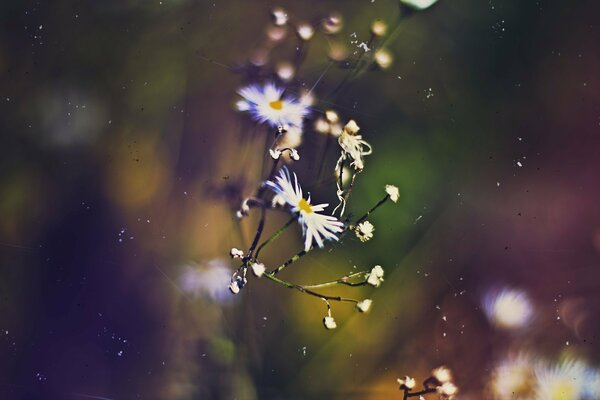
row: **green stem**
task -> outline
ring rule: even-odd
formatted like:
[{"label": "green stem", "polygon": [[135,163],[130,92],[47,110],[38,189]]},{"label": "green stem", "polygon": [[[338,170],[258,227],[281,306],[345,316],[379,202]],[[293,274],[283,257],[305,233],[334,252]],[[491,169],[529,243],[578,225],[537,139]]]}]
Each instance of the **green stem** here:
[{"label": "green stem", "polygon": [[372,213],[389,199],[389,195],[387,195],[383,198],[368,211],[360,218],[356,221],[355,225],[357,225],[367,219],[371,213]]},{"label": "green stem", "polygon": [[316,288],[327,287],[339,284],[350,286],[362,286],[366,284],[366,281],[352,283],[354,282],[349,282],[349,280],[357,276],[363,275],[368,273],[368,271],[360,271],[362,272],[357,272],[343,277],[333,281],[310,285],[303,285],[304,288],[309,288],[313,289]]},{"label": "green stem", "polygon": [[322,299],[343,302],[347,302],[358,303],[358,301],[354,299],[346,298],[338,296],[332,296],[326,295],[316,292],[301,285],[296,284],[280,279],[276,277],[271,273],[265,273],[263,276],[279,284],[288,288],[297,290],[302,293],[316,297]]},{"label": "green stem", "polygon": [[268,273],[274,275],[280,272],[284,269],[289,265],[296,261],[300,258],[307,254],[308,252],[304,250],[301,250],[301,251],[273,270]]},{"label": "green stem", "polygon": [[257,249],[254,258],[258,259],[259,254],[262,249],[271,242],[275,240],[296,220],[296,216],[293,216],[288,222],[272,235],[261,244]]}]

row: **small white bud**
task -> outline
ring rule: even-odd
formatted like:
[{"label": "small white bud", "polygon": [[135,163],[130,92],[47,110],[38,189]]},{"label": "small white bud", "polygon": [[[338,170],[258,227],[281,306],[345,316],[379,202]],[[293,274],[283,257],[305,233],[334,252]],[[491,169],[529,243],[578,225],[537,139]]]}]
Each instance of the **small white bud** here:
[{"label": "small white bud", "polygon": [[386,193],[387,193],[391,200],[395,203],[397,202],[400,196],[399,189],[397,186],[391,185],[386,185],[385,188]]},{"label": "small white bud", "polygon": [[361,301],[356,304],[356,308],[361,312],[368,312],[372,304],[372,300],[370,299],[366,299],[362,301]]},{"label": "small white bud", "polygon": [[376,265],[366,276],[367,280],[367,284],[368,283],[375,287],[379,287],[382,282],[384,281],[383,277],[384,275],[384,271],[382,267],[378,265]]},{"label": "small white bud", "polygon": [[325,316],[327,317],[324,317],[323,322],[326,329],[331,330],[336,329],[337,327],[337,325],[333,317],[329,316]]},{"label": "small white bud", "polygon": [[405,378],[398,378],[397,381],[399,384],[401,389],[412,389],[416,386],[416,382],[415,379],[408,376],[403,377]]},{"label": "small white bud", "polygon": [[325,110],[325,116],[328,122],[333,123],[337,123],[339,120],[339,116],[335,111],[331,110],[327,110],[326,112]]},{"label": "small white bud", "polygon": [[260,277],[265,273],[266,269],[264,264],[260,263],[253,263],[251,266],[253,272],[255,276]]},{"label": "small white bud", "polygon": [[295,149],[290,149],[290,156],[293,160],[298,161],[300,158],[298,151]]},{"label": "small white bud", "polygon": [[242,258],[244,257],[244,253],[243,251],[236,248],[232,248],[230,251],[230,256],[235,259],[236,258]]},{"label": "small white bud", "polygon": [[235,280],[231,282],[229,286],[229,290],[234,294],[238,294],[240,292],[240,288],[237,280]]},{"label": "small white bud", "polygon": [[269,153],[271,157],[273,160],[277,160],[279,159],[281,155],[281,151],[278,149],[269,149]]},{"label": "small white bud", "polygon": [[354,120],[350,120],[343,128],[345,132],[351,135],[356,135],[360,129],[360,128]]}]

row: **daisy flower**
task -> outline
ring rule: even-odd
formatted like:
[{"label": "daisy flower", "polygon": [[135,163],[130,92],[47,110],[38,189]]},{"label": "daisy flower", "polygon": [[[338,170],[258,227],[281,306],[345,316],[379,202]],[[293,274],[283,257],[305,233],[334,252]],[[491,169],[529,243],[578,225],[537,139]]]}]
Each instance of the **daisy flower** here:
[{"label": "daisy flower", "polygon": [[584,363],[573,360],[564,362],[560,364],[551,366],[543,366],[539,367],[534,371],[537,379],[537,387],[536,400],[579,400],[585,389],[585,380],[588,369]]},{"label": "daisy flower", "polygon": [[491,382],[491,389],[496,398],[503,400],[507,400],[521,398],[530,398],[534,388],[535,379],[533,369],[533,363],[529,356],[521,355],[511,357],[503,361],[496,366],[493,372]]},{"label": "daisy flower", "polygon": [[310,196],[305,199],[295,173],[293,173],[293,182],[287,167],[283,166],[273,181],[266,181],[265,185],[273,191],[280,202],[288,205],[293,213],[298,213],[298,221],[302,228],[304,239],[304,250],[308,251],[314,242],[320,247],[324,247],[324,239],[331,240],[338,240],[337,234],[343,231],[343,223],[333,216],[320,214],[329,204],[322,204],[312,205],[310,202]]},{"label": "daisy flower", "polygon": [[247,112],[257,121],[261,123],[266,123],[273,127],[282,126],[301,126],[303,119],[309,112],[308,105],[304,102],[288,96],[283,95],[284,89],[276,86],[272,83],[268,83],[263,86],[252,84],[241,89],[237,92],[244,98],[236,103],[237,109],[243,112]]}]

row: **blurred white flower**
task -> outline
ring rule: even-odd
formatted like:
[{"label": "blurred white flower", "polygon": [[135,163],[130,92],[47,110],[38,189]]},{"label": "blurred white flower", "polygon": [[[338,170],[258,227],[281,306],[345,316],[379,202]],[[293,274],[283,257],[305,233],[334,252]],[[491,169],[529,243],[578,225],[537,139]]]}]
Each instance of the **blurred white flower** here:
[{"label": "blurred white flower", "polygon": [[332,330],[338,327],[333,317],[329,315],[325,317],[324,316],[323,322],[326,329],[331,330]]},{"label": "blurred white flower", "polygon": [[529,322],[533,315],[533,307],[528,296],[524,291],[508,288],[497,291],[492,291],[487,294],[484,299],[484,310],[490,322],[498,327],[506,329],[514,329],[523,327]]},{"label": "blurred white flower", "polygon": [[392,65],[393,61],[393,57],[391,53],[391,52],[386,49],[378,49],[374,54],[375,63],[376,63],[378,67],[382,69],[386,69],[390,67]]},{"label": "blurred white flower", "polygon": [[302,137],[303,133],[302,131],[302,127],[296,126],[289,126],[286,132],[278,138],[277,146],[280,148],[291,148],[289,149],[297,148],[302,142]]},{"label": "blurred white flower", "polygon": [[247,86],[239,90],[239,94],[243,97],[243,100],[238,101],[236,105],[239,111],[247,112],[257,121],[261,123],[266,123],[273,127],[290,125],[291,126],[301,126],[304,118],[309,112],[308,107],[292,97],[283,97],[284,89],[277,87],[272,83],[268,83],[263,86],[255,84]]},{"label": "blurred white flower", "polygon": [[396,203],[399,199],[400,195],[398,187],[393,185],[385,185],[385,190],[389,197],[392,202]]},{"label": "blurred white flower", "polygon": [[439,0],[400,0],[402,3],[410,7],[418,10],[422,10],[427,8],[431,6],[437,2]]},{"label": "blurred white flower", "polygon": [[368,312],[372,304],[372,300],[370,299],[366,299],[361,301],[356,304],[356,308],[361,312]]},{"label": "blurred white flower", "polygon": [[314,33],[314,29],[310,24],[306,23],[302,23],[297,26],[297,31],[298,35],[301,39],[306,41],[311,39],[313,37]]},{"label": "blurred white flower", "polygon": [[288,16],[284,9],[277,7],[271,11],[271,15],[273,20],[273,23],[277,26],[281,26],[285,25],[288,21]]},{"label": "blurred white flower", "polygon": [[371,271],[366,275],[367,283],[368,283],[373,286],[378,287],[379,287],[382,282],[384,281],[383,276],[384,276],[384,272],[383,268],[379,265],[374,266]]},{"label": "blurred white flower", "polygon": [[440,398],[449,400],[454,398],[454,396],[458,393],[458,389],[456,385],[455,385],[451,382],[446,382],[439,386],[437,387],[437,391],[440,396]]},{"label": "blurred white flower", "polygon": [[387,32],[387,25],[384,21],[380,19],[376,19],[371,25],[371,32],[376,36],[384,36]]},{"label": "blurred white flower", "polygon": [[579,400],[584,392],[586,380],[586,375],[590,372],[584,363],[574,360],[569,360],[556,365],[539,365],[535,370],[535,374],[537,382],[536,400]]},{"label": "blurred white flower", "polygon": [[293,184],[288,168],[284,166],[280,170],[274,181],[266,181],[265,185],[275,192],[276,196],[279,196],[291,208],[291,212],[298,213],[298,221],[302,228],[305,240],[304,245],[304,250],[309,251],[314,241],[320,247],[324,247],[324,240],[338,240],[337,234],[343,231],[343,223],[336,218],[330,215],[320,214],[329,204],[324,204],[312,205],[309,198],[304,200],[302,189],[298,182],[297,176],[293,172]]},{"label": "blurred white flower", "polygon": [[341,15],[336,13],[332,13],[326,18],[322,22],[321,26],[324,32],[328,34],[333,34],[337,33],[342,29],[343,25],[343,21]]},{"label": "blurred white flower", "polygon": [[432,371],[432,375],[436,380],[442,384],[445,383],[452,381],[452,373],[450,369],[444,366],[440,366]]},{"label": "blurred white flower", "polygon": [[194,264],[186,265],[178,280],[180,286],[183,291],[195,297],[203,297],[210,300],[221,302],[231,298],[228,294],[227,285],[229,284],[231,271],[227,262],[221,259],[213,259],[202,265],[196,265]]},{"label": "blurred white flower", "polygon": [[534,389],[535,380],[534,371],[534,365],[530,357],[523,355],[519,355],[507,359],[498,364],[494,369],[490,383],[493,394],[500,400],[508,400],[518,398],[526,398],[530,396]]},{"label": "blurred white flower", "polygon": [[398,378],[397,381],[400,385],[400,389],[407,389],[411,390],[416,386],[416,382],[414,378],[407,376],[406,376],[402,378]]},{"label": "blurred white flower", "polygon": [[294,77],[295,73],[295,69],[293,65],[289,62],[285,61],[283,62],[279,62],[276,66],[276,72],[279,78],[285,82],[289,81]]},{"label": "blurred white flower", "polygon": [[373,225],[368,221],[365,221],[358,224],[355,229],[355,233],[357,237],[360,241],[365,242],[369,240],[373,237],[373,233],[375,229]]}]

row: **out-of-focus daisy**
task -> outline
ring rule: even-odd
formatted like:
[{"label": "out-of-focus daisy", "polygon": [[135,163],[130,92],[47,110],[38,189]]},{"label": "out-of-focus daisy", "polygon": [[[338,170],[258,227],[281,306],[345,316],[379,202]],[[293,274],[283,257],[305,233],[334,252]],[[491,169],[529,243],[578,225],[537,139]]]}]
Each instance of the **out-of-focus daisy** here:
[{"label": "out-of-focus daisy", "polygon": [[535,374],[537,383],[536,400],[579,400],[584,392],[588,369],[584,363],[578,361],[570,360],[557,365],[542,365],[535,369]]},{"label": "out-of-focus daisy", "polygon": [[342,150],[342,154],[339,161],[348,158],[352,159],[351,165],[357,170],[362,170],[364,167],[363,157],[372,153],[372,148],[366,141],[362,139],[362,136],[357,134],[360,129],[354,120],[350,120],[344,127],[341,134],[338,139],[338,142]]},{"label": "out-of-focus daisy", "polygon": [[600,399],[600,371],[596,369],[588,369],[586,374],[585,383],[583,391],[583,400],[589,400]]},{"label": "out-of-focus daisy", "polygon": [[183,271],[179,278],[179,285],[183,291],[195,297],[203,297],[218,302],[223,302],[231,298],[228,293],[227,286],[230,281],[231,272],[228,263],[220,259],[213,259],[202,265],[186,265]]},{"label": "out-of-focus daisy", "polygon": [[495,368],[493,372],[490,384],[490,388],[494,397],[500,400],[521,399],[531,398],[535,387],[535,383],[534,366],[530,357],[523,355],[519,355],[507,359],[499,363]]},{"label": "out-of-focus daisy", "polygon": [[501,328],[508,329],[514,329],[523,327],[529,322],[533,315],[533,307],[527,294],[524,291],[508,288],[497,291],[493,291],[487,294],[484,299],[484,310],[489,320],[495,325]]},{"label": "out-of-focus daisy", "polygon": [[307,105],[290,96],[283,96],[284,90],[271,83],[268,83],[263,86],[253,84],[240,89],[238,93],[244,98],[236,103],[238,110],[249,113],[255,120],[261,123],[266,123],[273,127],[282,126],[301,126],[303,119],[309,112]]},{"label": "out-of-focus daisy", "polygon": [[358,224],[355,229],[355,233],[357,237],[361,242],[365,242],[369,240],[373,237],[373,233],[375,229],[373,225],[368,221],[365,221]]},{"label": "out-of-focus daisy", "polygon": [[422,10],[427,8],[431,6],[437,2],[439,0],[400,0],[402,3],[410,7],[418,10]]},{"label": "out-of-focus daisy", "polygon": [[337,234],[343,231],[343,223],[333,216],[320,214],[329,204],[324,204],[312,205],[310,202],[310,195],[307,200],[303,197],[303,193],[301,187],[298,182],[296,174],[293,172],[293,182],[287,167],[283,166],[273,181],[266,181],[265,185],[270,188],[283,203],[288,205],[293,213],[298,213],[298,221],[302,228],[305,241],[303,250],[308,251],[314,242],[320,247],[324,247],[324,240],[338,240]]}]

